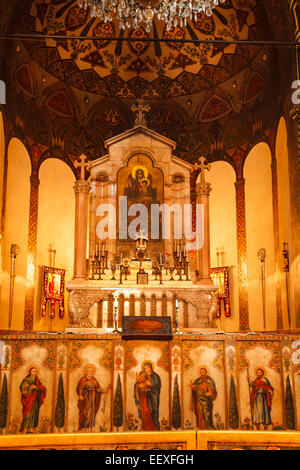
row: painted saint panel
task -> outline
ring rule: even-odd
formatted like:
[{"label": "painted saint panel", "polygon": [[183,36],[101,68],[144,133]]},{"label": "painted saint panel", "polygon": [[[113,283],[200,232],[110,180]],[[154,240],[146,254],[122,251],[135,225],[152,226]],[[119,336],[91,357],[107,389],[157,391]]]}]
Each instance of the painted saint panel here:
[{"label": "painted saint panel", "polygon": [[69,379],[68,432],[109,432],[111,429],[111,394],[112,372],[112,345],[110,341],[94,343],[90,341],[84,341],[80,342],[72,342],[70,351],[71,367],[69,371]]},{"label": "painted saint panel", "polygon": [[169,427],[170,400],[169,395],[169,346],[167,342],[143,341],[129,341],[126,350],[126,420],[127,430],[132,431],[150,431],[167,430]]},{"label": "painted saint panel", "polygon": [[222,342],[191,341],[183,343],[183,358],[184,362],[183,367],[184,401],[184,423],[185,429],[199,429],[197,430],[221,429],[225,429],[226,402],[225,381],[223,364],[224,360],[223,353],[223,346]]}]

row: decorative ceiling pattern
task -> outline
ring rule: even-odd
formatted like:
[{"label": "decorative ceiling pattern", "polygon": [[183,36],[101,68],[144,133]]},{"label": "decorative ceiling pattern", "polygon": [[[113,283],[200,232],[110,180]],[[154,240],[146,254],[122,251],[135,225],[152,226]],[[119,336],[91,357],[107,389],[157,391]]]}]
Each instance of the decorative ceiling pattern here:
[{"label": "decorative ceiling pattern", "polygon": [[[200,16],[196,22],[189,22],[186,28],[175,27],[168,31],[163,23],[157,21],[149,34],[142,26],[138,30],[120,31],[116,23],[103,23],[97,18],[91,18],[88,11],[79,8],[76,0],[26,0],[23,5],[24,11],[13,24],[16,32],[33,35],[55,35],[54,39],[48,37],[24,40],[18,49],[13,49],[13,61],[5,66],[14,98],[6,106],[12,122],[21,122],[24,134],[33,141],[46,147],[61,146],[71,159],[84,152],[91,158],[97,158],[105,153],[104,140],[133,126],[135,117],[130,108],[137,98],[142,98],[152,107],[147,116],[148,126],[177,142],[176,155],[192,163],[202,154],[213,160],[226,158],[234,148],[240,147],[273,125],[278,116],[278,105],[273,77],[277,73],[276,55],[272,48],[252,45],[199,43],[170,42],[177,39],[196,40],[269,40],[274,38],[274,27],[280,37],[287,35],[286,13],[282,14],[283,5],[277,10],[278,16],[272,19],[272,29],[262,0],[228,0],[215,9],[212,17]],[[16,14],[15,0],[7,8]],[[5,22],[2,5],[1,13]],[[114,38],[124,39],[117,42]]]}]

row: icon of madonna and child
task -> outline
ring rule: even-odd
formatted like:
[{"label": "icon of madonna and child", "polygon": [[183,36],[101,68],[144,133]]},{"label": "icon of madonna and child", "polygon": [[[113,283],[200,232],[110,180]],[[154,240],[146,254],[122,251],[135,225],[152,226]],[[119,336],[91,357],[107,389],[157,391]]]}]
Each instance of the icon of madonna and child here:
[{"label": "icon of madonna and child", "polygon": [[143,362],[141,369],[136,375],[136,382],[134,386],[134,394],[135,404],[137,405],[139,417],[141,421],[141,428],[145,431],[149,431],[160,430],[159,415],[160,396],[161,386],[161,380],[159,375],[154,370],[154,366],[152,361],[147,360]]},{"label": "icon of madonna and child", "polygon": [[149,210],[151,203],[158,203],[157,198],[157,189],[153,187],[152,176],[150,172],[146,166],[139,163],[138,165],[134,166],[131,172],[128,176],[128,186],[124,188],[124,196],[127,196],[129,204],[130,205],[133,203],[143,203]]}]

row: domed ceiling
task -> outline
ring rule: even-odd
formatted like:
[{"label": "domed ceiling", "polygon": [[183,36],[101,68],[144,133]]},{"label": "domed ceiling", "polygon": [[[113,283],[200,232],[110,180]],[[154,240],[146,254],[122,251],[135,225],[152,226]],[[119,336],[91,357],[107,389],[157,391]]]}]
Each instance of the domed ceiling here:
[{"label": "domed ceiling", "polygon": [[[76,0],[26,0],[21,11],[18,1],[5,2],[8,8],[1,7],[3,29],[37,37],[14,42],[6,41],[6,55],[14,58],[5,62],[5,67],[9,91],[6,109],[11,121],[18,124],[29,141],[39,144],[43,149],[60,148],[72,159],[84,152],[91,158],[97,158],[105,153],[104,140],[133,126],[135,117],[130,107],[139,97],[152,107],[146,117],[149,127],[177,142],[176,155],[192,163],[203,154],[212,160],[229,158],[233,150],[250,142],[254,137],[273,126],[278,116],[278,94],[275,90],[274,76],[278,73],[274,48],[264,46],[194,42],[171,42],[176,39],[240,41],[238,40],[262,41],[287,38],[288,2],[272,2],[278,5],[266,14],[263,0],[228,0],[215,9],[212,17],[201,16],[183,28],[177,27],[168,31],[163,23],[157,21],[149,34],[142,25],[138,31],[130,30],[120,31],[117,22],[105,24],[96,18],[91,18],[88,11],[79,8]],[[148,38],[154,41],[141,41]]]}]

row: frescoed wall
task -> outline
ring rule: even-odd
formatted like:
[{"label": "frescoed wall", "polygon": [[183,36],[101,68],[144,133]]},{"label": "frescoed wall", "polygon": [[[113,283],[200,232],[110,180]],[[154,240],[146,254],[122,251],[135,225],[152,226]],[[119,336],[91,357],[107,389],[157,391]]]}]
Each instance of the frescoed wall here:
[{"label": "frescoed wall", "polygon": [[48,335],[2,335],[1,351],[0,428],[2,434],[34,433],[95,432],[112,432],[214,430],[300,430],[300,417],[297,405],[300,393],[299,366],[297,362],[298,341],[296,336],[269,335],[267,339],[259,335],[210,335],[203,338],[199,335],[174,336],[172,341],[162,340],[124,340],[113,335],[60,335],[58,339]]}]

